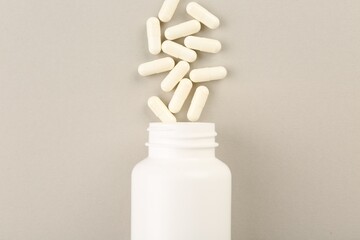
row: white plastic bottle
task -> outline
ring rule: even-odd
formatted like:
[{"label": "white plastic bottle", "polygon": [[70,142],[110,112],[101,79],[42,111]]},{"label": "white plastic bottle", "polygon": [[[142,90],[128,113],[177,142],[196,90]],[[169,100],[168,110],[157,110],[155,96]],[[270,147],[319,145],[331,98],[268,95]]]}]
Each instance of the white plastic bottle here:
[{"label": "white plastic bottle", "polygon": [[150,123],[149,132],[149,156],[135,166],[132,173],[131,226],[131,240],[231,240],[231,172],[226,165],[215,157],[215,148],[217,144],[215,140],[215,123],[198,123]]}]

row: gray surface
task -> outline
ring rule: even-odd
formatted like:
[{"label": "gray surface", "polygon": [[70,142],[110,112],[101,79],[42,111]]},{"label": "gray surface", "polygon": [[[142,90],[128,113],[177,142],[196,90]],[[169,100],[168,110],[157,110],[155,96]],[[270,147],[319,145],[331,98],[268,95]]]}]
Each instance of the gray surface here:
[{"label": "gray surface", "polygon": [[[146,51],[145,22],[147,18],[157,13],[162,1],[128,0],[91,1],[85,0],[4,0],[0,4],[0,240],[29,240],[130,239],[130,175],[132,167],[146,155],[147,123],[156,120],[144,105],[148,97],[158,93],[161,76],[142,78],[137,75],[136,68],[142,62],[153,59]],[[233,174],[233,239],[273,240],[302,239],[360,239],[360,203],[360,94],[360,2],[356,0],[340,1],[334,0],[270,1],[265,0],[199,1],[219,15],[223,24],[217,31],[206,31],[202,34],[220,39],[225,47],[219,55],[202,55],[196,66],[224,64],[231,72],[226,80],[209,84],[211,95],[202,120],[216,122],[220,146],[216,154],[231,167]],[[182,2],[173,23],[182,21],[186,0]],[[160,94],[166,99],[170,94]]]}]

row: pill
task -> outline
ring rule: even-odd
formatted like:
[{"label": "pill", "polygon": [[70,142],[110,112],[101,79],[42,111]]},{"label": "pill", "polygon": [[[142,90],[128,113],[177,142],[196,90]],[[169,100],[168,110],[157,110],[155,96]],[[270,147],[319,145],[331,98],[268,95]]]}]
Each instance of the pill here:
[{"label": "pill", "polygon": [[172,40],[183,37],[191,35],[200,31],[201,27],[201,25],[199,21],[195,20],[190,20],[168,28],[166,29],[164,34],[167,39]]},{"label": "pill", "polygon": [[185,61],[181,61],[176,64],[176,65],[168,74],[161,83],[161,88],[163,91],[168,92],[172,90],[190,70],[190,64]]},{"label": "pill", "polygon": [[168,106],[170,111],[173,113],[177,113],[180,112],[181,109],[190,92],[193,85],[191,81],[189,79],[185,78],[180,81]]},{"label": "pill", "polygon": [[165,0],[163,3],[158,15],[159,19],[163,22],[167,22],[170,21],[173,16],[176,9],[180,0]]},{"label": "pill", "polygon": [[191,102],[187,115],[188,120],[191,121],[197,121],[200,117],[208,97],[209,93],[209,91],[207,87],[203,86],[199,86],[196,90],[192,99]]},{"label": "pill", "polygon": [[174,67],[175,63],[175,61],[170,57],[166,57],[164,58],[163,58],[148,62],[142,64],[138,66],[138,71],[141,76],[148,76],[150,75],[159,73],[169,71]]},{"label": "pill", "polygon": [[214,39],[199,37],[191,36],[189,36],[185,38],[184,43],[186,47],[191,49],[198,50],[204,52],[212,53],[216,53],[220,51],[222,46],[220,42],[220,41]]},{"label": "pill", "polygon": [[156,96],[153,96],[148,99],[148,105],[149,107],[156,116],[163,122],[167,123],[176,122],[176,119],[174,115],[170,112],[166,106],[161,100],[160,98]]},{"label": "pill", "polygon": [[189,75],[191,80],[194,82],[204,82],[208,81],[219,80],[225,78],[227,74],[227,71],[225,67],[220,66],[218,67],[211,67],[194,69],[191,71]]},{"label": "pill", "polygon": [[162,51],[167,54],[176,58],[178,58],[188,62],[193,62],[196,60],[197,56],[196,52],[193,50],[189,49],[184,46],[169,40],[167,40],[162,43]]},{"label": "pill", "polygon": [[216,29],[220,24],[220,22],[218,18],[196,2],[191,2],[187,5],[186,9],[187,13],[194,18],[202,23],[206,26],[211,29]]},{"label": "pill", "polygon": [[146,23],[147,32],[148,44],[148,48],[150,53],[155,55],[160,53],[161,49],[161,35],[160,22],[156,17],[152,17],[148,19]]}]

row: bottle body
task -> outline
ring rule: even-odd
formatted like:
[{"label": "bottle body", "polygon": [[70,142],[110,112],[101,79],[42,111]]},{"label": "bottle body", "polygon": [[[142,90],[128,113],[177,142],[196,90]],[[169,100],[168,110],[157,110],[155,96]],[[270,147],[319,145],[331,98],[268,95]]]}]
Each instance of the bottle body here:
[{"label": "bottle body", "polygon": [[[170,145],[155,144],[149,153],[149,157],[138,163],[134,168],[132,174],[132,199],[131,240],[138,240],[231,240],[231,174],[228,167],[214,156],[214,147],[205,147],[203,139],[199,146],[199,141],[192,141],[190,145],[179,147],[179,141]],[[181,138],[181,143],[187,143],[189,138]]]}]

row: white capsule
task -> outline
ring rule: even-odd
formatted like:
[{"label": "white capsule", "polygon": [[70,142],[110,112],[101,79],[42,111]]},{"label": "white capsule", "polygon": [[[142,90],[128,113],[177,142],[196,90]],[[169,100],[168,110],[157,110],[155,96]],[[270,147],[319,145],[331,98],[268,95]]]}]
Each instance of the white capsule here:
[{"label": "white capsule", "polygon": [[140,65],[139,65],[138,69],[138,73],[142,76],[147,76],[163,72],[169,71],[174,67],[175,63],[175,61],[170,57],[167,57],[159,59],[153,61],[147,62]]},{"label": "white capsule", "polygon": [[189,71],[190,70],[190,66],[188,62],[184,61],[181,61],[177,63],[177,64],[168,74],[161,83],[161,89],[166,92],[168,92],[172,90],[179,82]]},{"label": "white capsule", "polygon": [[211,29],[216,29],[220,24],[220,22],[218,18],[196,2],[191,2],[187,5],[186,9],[187,13],[194,18],[202,23],[206,26]]},{"label": "white capsule", "polygon": [[191,35],[200,31],[201,29],[201,25],[199,21],[195,20],[190,20],[168,28],[165,31],[165,37],[170,40],[172,40],[183,37]]},{"label": "white capsule", "polygon": [[191,71],[189,75],[191,80],[194,82],[205,82],[209,81],[218,80],[225,78],[227,74],[227,71],[225,67],[220,66],[218,67],[211,67],[195,69]]},{"label": "white capsule", "polygon": [[156,96],[153,96],[148,99],[148,105],[149,107],[156,116],[163,122],[167,123],[176,122],[176,119],[174,115],[170,112],[166,106],[161,100],[160,98]]},{"label": "white capsule", "polygon": [[152,17],[147,20],[146,25],[147,29],[148,47],[150,53],[155,55],[160,53],[161,51],[161,35],[160,22],[157,17]]},{"label": "white capsule", "polygon": [[212,53],[216,53],[220,51],[222,47],[220,41],[214,39],[199,37],[191,36],[189,36],[185,38],[184,43],[186,47],[191,49],[198,50],[204,52]]},{"label": "white capsule", "polygon": [[193,50],[189,49],[184,46],[169,40],[167,40],[162,43],[162,51],[167,54],[176,58],[178,58],[188,62],[193,62],[196,60],[197,56],[196,52]]},{"label": "white capsule", "polygon": [[181,109],[190,92],[193,85],[192,83],[189,79],[185,78],[183,79],[182,79],[177,87],[171,100],[168,106],[169,106],[169,110],[174,113],[176,113],[180,112]]},{"label": "white capsule", "polygon": [[207,87],[203,86],[199,86],[196,90],[192,99],[187,115],[188,120],[191,121],[197,121],[200,117],[203,109],[207,100],[209,93],[209,91]]},{"label": "white capsule", "polygon": [[163,22],[167,22],[170,21],[174,14],[180,0],[165,0],[163,3],[158,15],[159,19]]}]

